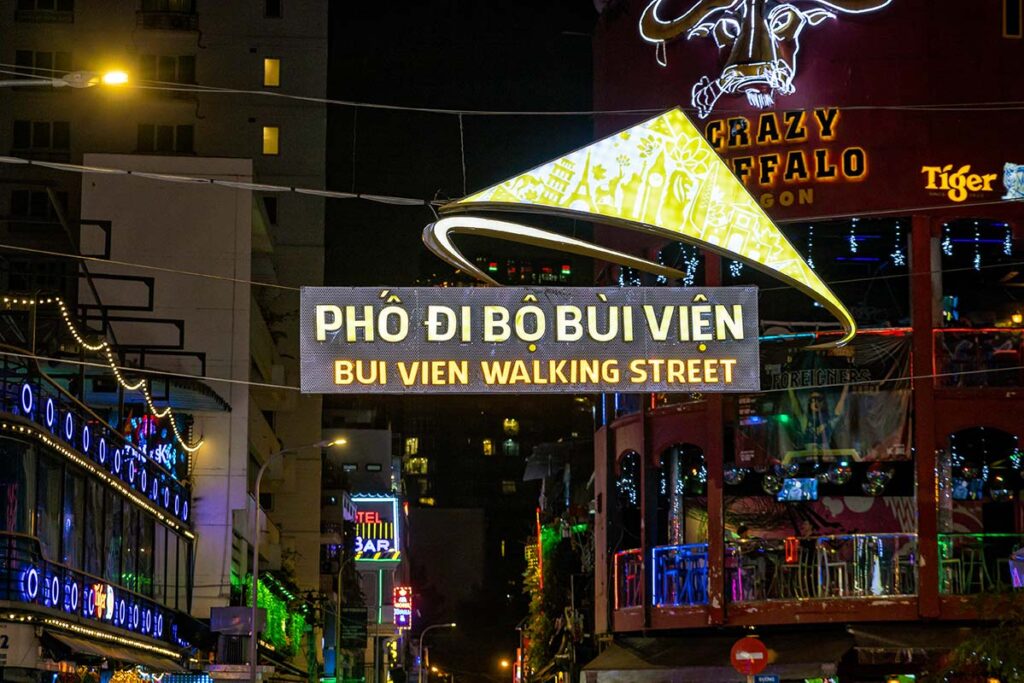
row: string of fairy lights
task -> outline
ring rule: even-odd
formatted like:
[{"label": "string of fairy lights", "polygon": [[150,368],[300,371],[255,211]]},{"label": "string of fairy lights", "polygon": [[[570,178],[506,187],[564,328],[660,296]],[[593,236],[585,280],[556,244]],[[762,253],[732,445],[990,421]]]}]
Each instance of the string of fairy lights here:
[{"label": "string of fairy lights", "polygon": [[102,354],[108,366],[119,385],[127,391],[140,391],[151,414],[158,419],[168,418],[175,440],[187,453],[195,453],[202,445],[202,439],[191,445],[179,429],[169,404],[162,409],[156,407],[146,378],[142,378],[135,382],[131,382],[126,379],[117,363],[110,343],[105,339],[98,342],[90,342],[83,336],[74,322],[66,304],[61,297],[49,297],[40,299],[3,297],[3,303],[8,306],[13,305],[35,306],[44,305],[56,305],[67,328],[76,341],[83,349]]}]

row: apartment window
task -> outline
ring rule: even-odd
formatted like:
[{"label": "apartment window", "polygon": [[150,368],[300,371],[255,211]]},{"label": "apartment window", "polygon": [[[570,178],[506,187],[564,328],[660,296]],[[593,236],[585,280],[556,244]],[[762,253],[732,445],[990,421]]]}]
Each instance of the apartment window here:
[{"label": "apartment window", "polygon": [[342,468],[343,472],[354,472],[358,470],[358,465],[354,463],[343,463]]},{"label": "apartment window", "polygon": [[514,418],[505,418],[503,421],[503,430],[507,436],[516,436],[519,434],[520,426],[518,420]]},{"label": "apartment window", "polygon": [[264,126],[262,129],[263,142],[262,143],[262,150],[264,155],[279,155],[279,127],[275,126]]},{"label": "apartment window", "polygon": [[501,484],[502,495],[514,495],[517,489],[516,482],[513,480],[503,480]]},{"label": "apartment window", "polygon": [[70,123],[65,121],[37,121],[15,120],[13,124],[12,141],[12,148],[16,151],[57,151],[66,152],[70,147]]},{"label": "apartment window", "polygon": [[15,50],[15,70],[20,74],[48,77],[61,76],[71,71],[72,56],[70,52],[59,51],[55,52],[24,50]]},{"label": "apartment window", "polygon": [[366,463],[364,469],[368,472],[382,472],[382,465],[378,463]]},{"label": "apartment window", "polygon": [[164,12],[187,13],[196,13],[196,0],[142,0],[141,9],[145,12]]},{"label": "apartment window", "polygon": [[282,0],[265,0],[265,17],[270,18],[282,18]]},{"label": "apartment window", "polygon": [[484,456],[494,456],[494,444],[492,439],[483,439],[482,444],[482,452]]},{"label": "apartment window", "polygon": [[276,87],[280,86],[280,58],[264,58],[264,72],[263,85],[267,87]]},{"label": "apartment window", "polygon": [[416,455],[418,452],[418,437],[409,437],[405,439],[404,455]]},{"label": "apartment window", "polygon": [[432,497],[420,497],[419,500],[419,505],[431,507],[435,506],[436,500]]},{"label": "apartment window", "polygon": [[175,56],[157,55],[140,55],[138,76],[140,80],[192,84],[196,83],[196,59],[194,55]]},{"label": "apartment window", "polygon": [[1003,0],[1003,36],[1010,38],[1020,38],[1024,37],[1024,6],[1024,0]]},{"label": "apartment window", "polygon": [[137,153],[157,153],[167,154],[171,153],[186,154],[194,153],[194,125],[177,125],[139,124],[138,128]]},{"label": "apartment window", "polygon": [[[9,211],[12,218],[29,219],[43,221],[54,221],[58,217],[48,194],[45,190],[16,189],[11,191]],[[68,192],[56,192],[55,197],[62,211],[67,212]]]},{"label": "apartment window", "polygon": [[267,218],[270,225],[278,225],[278,198],[271,196],[264,196],[262,199]]},{"label": "apartment window", "polygon": [[407,474],[411,474],[426,475],[428,472],[428,459],[424,457],[411,457],[406,460],[404,468]]},{"label": "apartment window", "polygon": [[15,15],[16,21],[69,23],[73,22],[73,16],[74,4],[73,0],[17,0]]},{"label": "apartment window", "polygon": [[517,457],[520,451],[518,442],[510,438],[502,442],[502,449],[503,455],[510,457]]}]

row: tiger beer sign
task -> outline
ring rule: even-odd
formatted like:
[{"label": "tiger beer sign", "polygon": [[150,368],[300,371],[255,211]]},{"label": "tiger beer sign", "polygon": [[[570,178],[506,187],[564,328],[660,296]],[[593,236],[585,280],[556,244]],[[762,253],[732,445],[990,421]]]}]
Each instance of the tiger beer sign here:
[{"label": "tiger beer sign", "polygon": [[490,393],[611,391],[706,392],[757,391],[759,384],[757,288],[544,288],[456,288],[383,290],[372,288],[303,288],[301,313],[302,391],[308,393]]}]

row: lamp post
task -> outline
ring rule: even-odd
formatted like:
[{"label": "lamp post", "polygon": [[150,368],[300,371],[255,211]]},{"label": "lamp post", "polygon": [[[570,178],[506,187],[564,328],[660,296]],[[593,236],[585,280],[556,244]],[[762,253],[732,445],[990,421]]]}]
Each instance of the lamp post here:
[{"label": "lamp post", "polygon": [[267,467],[275,457],[296,452],[304,448],[324,448],[342,445],[348,442],[343,437],[332,440],[326,440],[302,446],[283,449],[269,455],[258,471],[254,484],[252,513],[250,519],[250,532],[252,536],[252,574],[251,595],[252,601],[249,650],[250,674],[250,683],[257,683],[257,663],[258,641],[257,616],[258,608],[258,559],[260,536],[258,525],[259,502],[261,481]]},{"label": "lamp post", "polygon": [[418,683],[422,683],[423,679],[423,661],[422,657],[423,651],[423,642],[426,635],[430,630],[437,628],[456,628],[456,623],[452,622],[450,623],[434,624],[425,628],[421,633],[418,644],[418,653],[417,657],[418,661],[417,678]]},{"label": "lamp post", "polygon": [[47,86],[55,88],[69,87],[76,88],[86,88],[101,84],[114,86],[127,84],[129,76],[123,71],[96,72],[92,71],[72,71],[61,77],[32,77],[23,79],[7,80],[0,80],[0,87],[18,87]]}]

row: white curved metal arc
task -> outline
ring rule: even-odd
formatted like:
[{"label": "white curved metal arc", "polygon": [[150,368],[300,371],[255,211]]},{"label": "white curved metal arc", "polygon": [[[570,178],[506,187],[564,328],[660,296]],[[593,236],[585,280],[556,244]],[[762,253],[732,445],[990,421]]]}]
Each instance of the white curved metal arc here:
[{"label": "white curved metal arc", "polygon": [[681,271],[658,263],[556,233],[512,222],[468,216],[456,216],[443,218],[425,227],[423,233],[423,240],[428,249],[443,260],[483,282],[494,285],[499,284],[463,255],[450,239],[452,234],[467,234],[488,236],[522,244],[549,248],[563,252],[602,260],[638,270],[675,279],[683,278],[685,274]]}]

